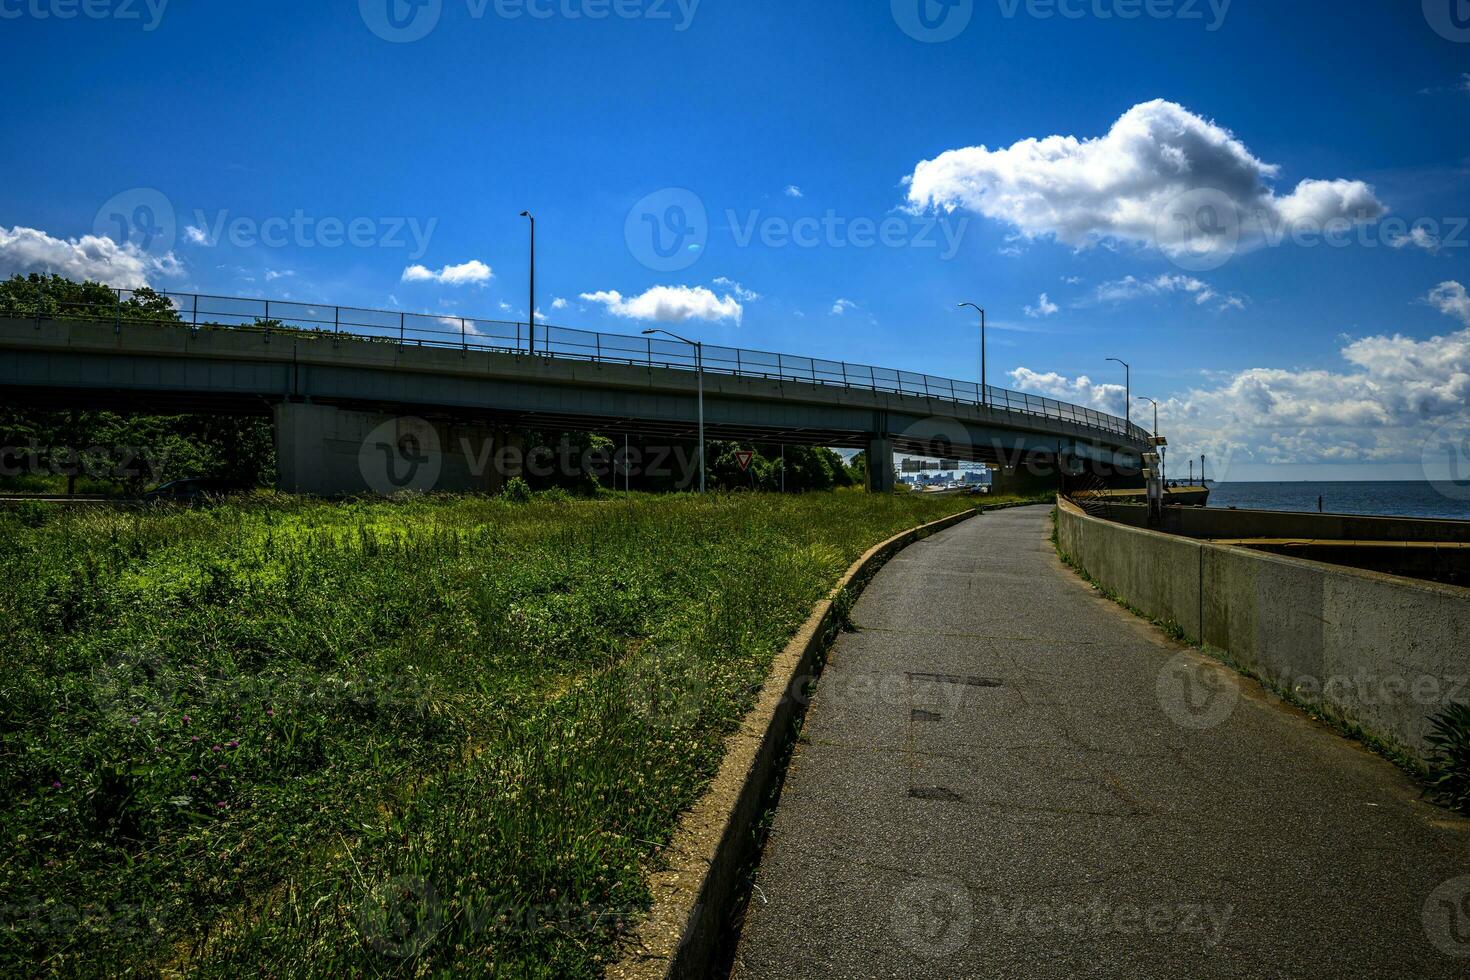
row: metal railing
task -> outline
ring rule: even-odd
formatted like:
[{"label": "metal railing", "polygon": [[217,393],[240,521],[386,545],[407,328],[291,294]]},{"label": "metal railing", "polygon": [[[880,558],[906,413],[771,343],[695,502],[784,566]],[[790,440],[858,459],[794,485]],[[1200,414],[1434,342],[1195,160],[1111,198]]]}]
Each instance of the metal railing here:
[{"label": "metal railing", "polygon": [[[408,346],[449,348],[694,371],[696,367],[695,353],[689,345],[655,337],[603,333],[536,323],[534,352],[529,325],[520,322],[202,294],[114,289],[113,305],[61,303],[50,297],[39,300],[36,317],[77,318],[122,323],[151,322],[181,323],[194,328],[224,328],[287,333],[314,338],[339,337]],[[1141,427],[1096,410],[1032,394],[986,385],[983,395],[977,383],[846,362],[706,344],[702,353],[705,372],[781,382],[787,381],[937,399],[1073,423],[1139,443],[1147,443],[1151,435]],[[171,306],[171,316],[146,314],[135,304],[159,296]]]}]

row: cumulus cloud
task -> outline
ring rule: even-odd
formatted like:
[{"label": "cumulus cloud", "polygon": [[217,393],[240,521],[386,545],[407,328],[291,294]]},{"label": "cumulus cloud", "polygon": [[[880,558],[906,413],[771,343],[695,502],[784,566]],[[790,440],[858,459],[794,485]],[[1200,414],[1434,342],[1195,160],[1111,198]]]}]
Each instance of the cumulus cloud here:
[{"label": "cumulus cloud", "polygon": [[553,310],[565,310],[569,305],[568,301],[564,298],[560,297],[555,297],[551,305]]},{"label": "cumulus cloud", "polygon": [[1035,307],[1028,305],[1024,307],[1024,312],[1027,317],[1039,318],[1053,315],[1059,311],[1059,307],[1049,299],[1048,293],[1042,292]]},{"label": "cumulus cloud", "polygon": [[1060,135],[1026,139],[1004,148],[970,147],[952,150],[918,164],[905,180],[911,210],[968,210],[1011,225],[1026,239],[1048,236],[1079,248],[1112,241],[1141,244],[1175,256],[1253,244],[1296,231],[1318,229],[1331,221],[1372,222],[1387,211],[1366,182],[1342,179],[1301,181],[1289,194],[1279,194],[1272,185],[1280,168],[1257,159],[1230,131],[1172,102],[1157,100],[1130,108],[1103,136],[1082,139]]},{"label": "cumulus cloud", "polygon": [[159,255],[148,254],[131,243],[119,244],[110,238],[89,235],[76,239],[61,240],[36,229],[17,226],[8,230],[0,225],[0,275],[6,276],[36,272],[61,275],[76,280],[88,280],[126,289],[150,286],[156,278],[181,275],[182,267],[172,251]]},{"label": "cumulus cloud", "polygon": [[834,303],[831,309],[831,315],[839,316],[844,315],[847,311],[857,309],[857,304],[845,298],[839,298]]},{"label": "cumulus cloud", "polygon": [[209,236],[207,232],[204,228],[197,226],[187,226],[184,230],[186,241],[192,244],[208,246],[215,244]]},{"label": "cumulus cloud", "polygon": [[1388,243],[1392,248],[1399,249],[1411,246],[1423,249],[1432,253],[1437,253],[1441,245],[1440,239],[1422,225],[1416,225],[1410,229],[1407,234],[1401,234],[1390,236]]},{"label": "cumulus cloud", "polygon": [[1126,389],[1124,385],[1096,382],[1086,375],[1071,379],[1054,372],[1040,373],[1021,367],[1009,372],[1013,384],[1018,391],[1040,394],[1070,403],[1084,405],[1118,416],[1123,416],[1126,399]]},{"label": "cumulus cloud", "polygon": [[794,185],[788,185],[785,189],[785,194],[790,197],[798,199],[802,198],[804,195],[802,190],[799,186],[792,184]]},{"label": "cumulus cloud", "polygon": [[1434,288],[1426,298],[1428,302],[1444,314],[1458,318],[1461,322],[1470,328],[1470,299],[1465,286],[1456,281],[1447,281]]},{"label": "cumulus cloud", "polygon": [[445,285],[458,286],[472,284],[485,284],[493,279],[493,271],[489,266],[478,260],[472,260],[458,265],[447,265],[436,272],[419,263],[403,269],[402,282],[435,282]]},{"label": "cumulus cloud", "polygon": [[582,300],[603,305],[614,316],[630,319],[666,323],[679,323],[695,319],[709,321],[730,320],[740,324],[743,317],[743,307],[736,298],[728,294],[720,297],[706,287],[672,286],[656,286],[636,297],[625,297],[617,291],[604,291],[580,294]]},{"label": "cumulus cloud", "polygon": [[[1161,418],[1174,445],[1208,453],[1224,467],[1231,461],[1265,463],[1357,463],[1420,462],[1425,445],[1438,428],[1451,423],[1470,425],[1470,297],[1460,282],[1446,282],[1429,294],[1428,301],[1466,326],[1462,330],[1421,340],[1397,334],[1382,334],[1349,341],[1339,351],[1343,364],[1337,369],[1252,368],[1174,396],[1161,403]],[[1098,385],[1085,376],[1074,379],[1021,368],[1011,374],[1015,387],[1122,414],[1122,394],[1116,385]]]},{"label": "cumulus cloud", "polygon": [[745,288],[741,283],[733,281],[726,277],[718,277],[713,280],[715,285],[723,288],[734,294],[736,298],[744,302],[756,302],[762,297],[759,293]]},{"label": "cumulus cloud", "polygon": [[1197,305],[1216,305],[1218,309],[1244,309],[1244,299],[1233,294],[1223,295],[1204,281],[1193,276],[1162,274],[1148,279],[1140,279],[1130,275],[1118,280],[1103,283],[1096,290],[1094,295],[1095,301],[1115,303],[1144,297],[1176,294],[1189,295]]}]

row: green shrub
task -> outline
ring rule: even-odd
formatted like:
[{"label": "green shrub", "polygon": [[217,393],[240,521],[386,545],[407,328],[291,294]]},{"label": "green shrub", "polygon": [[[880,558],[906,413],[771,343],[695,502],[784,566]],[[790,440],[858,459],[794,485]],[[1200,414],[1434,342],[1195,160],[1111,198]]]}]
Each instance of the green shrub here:
[{"label": "green shrub", "polygon": [[1431,775],[1430,792],[1441,804],[1470,813],[1470,705],[1457,704],[1435,719],[1428,741],[1433,750],[1429,762]]},{"label": "green shrub", "polygon": [[502,498],[515,503],[528,503],[532,498],[532,491],[529,485],[522,477],[516,476],[507,481],[501,493]]}]

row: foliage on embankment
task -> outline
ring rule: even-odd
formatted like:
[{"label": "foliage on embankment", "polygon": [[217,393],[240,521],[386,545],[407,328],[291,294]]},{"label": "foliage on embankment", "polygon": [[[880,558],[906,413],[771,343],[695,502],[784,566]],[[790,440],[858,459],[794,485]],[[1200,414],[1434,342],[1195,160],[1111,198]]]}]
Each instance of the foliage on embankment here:
[{"label": "foliage on embankment", "polygon": [[6,659],[0,677],[0,974],[191,971],[206,975],[412,975],[455,970],[505,976],[596,976],[628,920],[646,906],[646,870],[719,764],[723,740],[750,704],[772,657],[844,569],[868,547],[898,531],[971,506],[965,498],[846,493],[799,496],[631,497],[604,501],[447,499],[329,505],[268,496],[215,509],[53,512],[36,521],[0,514],[0,622]]}]

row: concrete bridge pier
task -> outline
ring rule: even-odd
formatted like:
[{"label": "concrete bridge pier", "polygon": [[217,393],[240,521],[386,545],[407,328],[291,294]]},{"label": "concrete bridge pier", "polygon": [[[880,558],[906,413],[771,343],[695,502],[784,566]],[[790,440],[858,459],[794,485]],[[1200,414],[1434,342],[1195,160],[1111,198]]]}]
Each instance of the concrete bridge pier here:
[{"label": "concrete bridge pier", "polygon": [[875,493],[889,493],[896,489],[897,482],[893,463],[894,447],[892,438],[875,437],[870,439],[866,452],[868,491]]},{"label": "concrete bridge pier", "polygon": [[1053,492],[1060,488],[1060,477],[1054,468],[1043,472],[1033,472],[1024,466],[1002,466],[991,470],[991,493],[996,495],[1037,496]]},{"label": "concrete bridge pier", "polygon": [[493,490],[498,473],[493,453],[498,443],[492,430],[485,426],[431,421],[416,417],[354,411],[308,402],[284,402],[273,408],[279,489],[283,492],[324,496],[443,492],[469,492]]}]

